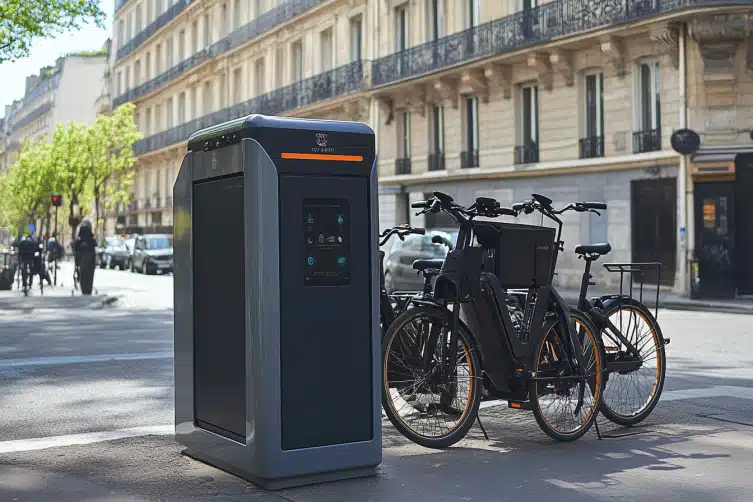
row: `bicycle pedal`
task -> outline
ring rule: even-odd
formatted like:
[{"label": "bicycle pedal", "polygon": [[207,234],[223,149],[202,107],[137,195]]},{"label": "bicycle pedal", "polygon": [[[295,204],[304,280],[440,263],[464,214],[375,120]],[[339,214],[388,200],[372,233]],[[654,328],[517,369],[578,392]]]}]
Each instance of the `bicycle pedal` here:
[{"label": "bicycle pedal", "polygon": [[517,409],[528,410],[532,410],[532,408],[531,403],[527,401],[523,402],[515,401],[508,401],[508,408]]}]

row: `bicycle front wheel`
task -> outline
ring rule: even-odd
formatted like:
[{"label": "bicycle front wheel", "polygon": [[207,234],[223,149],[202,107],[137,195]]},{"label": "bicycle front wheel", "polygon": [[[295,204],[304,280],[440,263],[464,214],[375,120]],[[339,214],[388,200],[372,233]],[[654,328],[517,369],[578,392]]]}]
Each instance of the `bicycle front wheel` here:
[{"label": "bicycle front wheel", "polygon": [[[601,339],[605,350],[607,373],[605,380],[604,398],[601,404],[601,412],[612,422],[625,426],[635,425],[646,419],[654,409],[662,393],[666,370],[665,351],[662,334],[658,324],[648,308],[636,300],[629,298],[622,298],[607,306],[603,314],[628,342],[634,346],[639,354],[639,362],[634,352],[628,351],[625,344],[613,333],[613,329],[608,326],[601,332]],[[610,371],[611,362],[637,362],[641,365],[635,369],[626,371],[622,370]]]},{"label": "bicycle front wheel", "polygon": [[530,397],[535,418],[541,429],[552,438],[559,441],[572,441],[580,438],[588,431],[595,421],[598,413],[603,391],[603,383],[602,374],[604,366],[603,351],[592,322],[583,314],[576,311],[571,311],[577,335],[582,347],[582,360],[585,367],[583,373],[579,367],[574,345],[571,339],[567,326],[563,326],[559,320],[544,327],[545,334],[536,350],[535,374],[538,379],[532,381]]},{"label": "bicycle front wheel", "polygon": [[[426,447],[439,449],[451,446],[464,438],[476,418],[481,398],[481,364],[477,346],[468,328],[459,322],[455,347],[449,347],[449,337],[452,325],[452,312],[439,307],[418,306],[401,313],[389,327],[382,343],[383,378],[382,393],[383,408],[390,421],[401,434],[413,442]],[[452,375],[445,375],[441,365],[448,357],[456,357],[456,364]]]}]

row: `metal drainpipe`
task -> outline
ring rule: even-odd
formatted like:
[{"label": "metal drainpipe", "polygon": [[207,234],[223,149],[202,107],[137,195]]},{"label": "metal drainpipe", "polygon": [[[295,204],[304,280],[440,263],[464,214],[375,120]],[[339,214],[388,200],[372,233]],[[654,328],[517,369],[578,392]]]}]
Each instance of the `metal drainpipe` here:
[{"label": "metal drainpipe", "polygon": [[[692,218],[692,184],[689,189],[688,178],[688,155],[682,155],[680,159],[680,167],[678,175],[679,208],[678,215],[678,248],[678,283],[675,290],[682,295],[690,295],[689,270],[688,266],[689,258],[692,248],[692,234],[689,222]],[[680,108],[679,127],[682,129],[687,127],[687,93],[686,44],[685,23],[679,29],[679,78]]]}]

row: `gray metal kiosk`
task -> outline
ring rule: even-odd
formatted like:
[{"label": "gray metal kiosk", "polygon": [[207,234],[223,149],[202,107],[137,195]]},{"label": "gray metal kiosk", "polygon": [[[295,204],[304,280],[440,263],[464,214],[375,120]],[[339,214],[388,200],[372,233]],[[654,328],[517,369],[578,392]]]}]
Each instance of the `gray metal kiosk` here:
[{"label": "gray metal kiosk", "polygon": [[176,440],[187,448],[185,454],[271,489],[374,474],[381,461],[380,364],[377,240],[378,220],[374,133],[366,124],[283,118],[253,115],[193,133],[174,188],[174,235],[175,399]]}]

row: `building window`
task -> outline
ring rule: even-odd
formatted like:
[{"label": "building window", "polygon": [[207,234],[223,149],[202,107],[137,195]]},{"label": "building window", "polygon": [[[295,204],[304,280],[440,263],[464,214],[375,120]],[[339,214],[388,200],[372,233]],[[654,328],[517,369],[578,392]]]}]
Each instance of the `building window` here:
[{"label": "building window", "polygon": [[155,18],[159,17],[162,13],[163,9],[163,4],[162,0],[155,0]]},{"label": "building window", "polygon": [[144,126],[144,131],[146,135],[147,135],[151,134],[152,130],[152,109],[147,107],[146,112],[146,117]]},{"label": "building window", "polygon": [[260,15],[264,13],[264,0],[255,0],[255,17],[259,17]]},{"label": "building window", "polygon": [[190,114],[192,119],[198,118],[199,114],[198,105],[198,93],[197,86],[193,86],[191,89],[191,101],[190,99],[191,112]]},{"label": "building window", "polygon": [[141,127],[140,114],[138,110],[137,109],[134,113],[134,122],[137,128],[137,130],[141,130]]},{"label": "building window", "polygon": [[131,87],[130,72],[130,67],[126,67],[125,72],[125,87],[128,91]]},{"label": "building window", "polygon": [[361,60],[362,56],[362,48],[363,26],[361,15],[350,19],[350,61],[352,62]]},{"label": "building window", "polygon": [[463,128],[464,130],[461,157],[461,168],[479,167],[479,105],[477,96],[468,95],[463,97]]},{"label": "building window", "polygon": [[539,130],[538,119],[539,110],[538,91],[538,86],[526,86],[521,89],[521,106],[520,135],[520,142],[515,151],[515,163],[519,165],[524,164],[535,163],[539,161],[539,153],[538,134]]},{"label": "building window", "polygon": [[395,38],[394,42],[395,46],[395,52],[400,52],[405,50],[408,48],[409,38],[409,31],[408,4],[404,4],[395,8]]},{"label": "building window", "polygon": [[226,90],[227,84],[227,79],[224,73],[220,75],[218,84],[219,88],[219,108],[222,109],[227,106],[227,94]]},{"label": "building window", "polygon": [[240,0],[234,0],[233,15],[233,29],[236,30],[240,27],[242,18],[241,15],[241,5]]},{"label": "building window", "polygon": [[134,63],[134,86],[138,86],[141,82],[141,62],[142,61],[138,60]]},{"label": "building window", "polygon": [[320,47],[321,51],[320,58],[320,62],[321,72],[325,72],[333,68],[332,58],[333,60],[333,33],[332,28],[328,28],[320,33]]},{"label": "building window", "polygon": [[211,16],[207,13],[204,17],[204,46],[208,46],[212,43],[211,20]]},{"label": "building window", "polygon": [[229,23],[227,3],[223,3],[221,7],[221,17],[220,21],[221,25],[220,38],[224,38],[228,33],[228,21]]},{"label": "building window", "polygon": [[211,82],[209,81],[204,82],[202,96],[203,114],[206,115],[210,113],[213,110],[212,101]]},{"label": "building window", "polygon": [[411,116],[409,112],[403,112],[399,114],[396,130],[397,132],[397,147],[396,174],[409,174],[411,171],[410,159],[411,155]]},{"label": "building window", "polygon": [[122,72],[118,72],[117,74],[116,83],[116,95],[119,96],[123,94],[122,77]]},{"label": "building window", "polygon": [[142,24],[143,20],[142,15],[142,7],[140,3],[136,8],[135,21],[135,25],[136,33],[140,32],[143,28]]},{"label": "building window", "polygon": [[241,103],[243,99],[242,90],[242,69],[238,68],[234,70],[233,79],[233,103]]},{"label": "building window", "polygon": [[171,36],[167,38],[166,47],[166,67],[169,71],[173,66],[174,48],[173,41],[173,37]]},{"label": "building window", "polygon": [[179,93],[178,102],[178,124],[182,124],[186,122],[186,91]]},{"label": "building window", "polygon": [[300,40],[293,43],[291,53],[292,51],[292,71],[291,78],[293,83],[297,82],[303,79],[303,48],[302,41]]},{"label": "building window", "polygon": [[173,119],[173,98],[168,98],[166,102],[166,128],[169,129],[174,126]]},{"label": "building window", "polygon": [[126,43],[125,36],[125,24],[123,20],[121,19],[118,24],[118,45],[121,49],[125,44]]},{"label": "building window", "polygon": [[126,25],[126,36],[129,41],[133,38],[133,13],[129,12],[127,16]]},{"label": "building window", "polygon": [[192,23],[191,35],[192,34],[191,40],[192,48],[192,55],[198,52],[199,39],[198,22],[196,19]]},{"label": "building window", "polygon": [[441,37],[444,30],[444,0],[427,0],[427,32],[428,40],[436,40]]},{"label": "building window", "polygon": [[590,74],[585,76],[584,103],[584,136],[579,141],[580,158],[592,158],[604,156],[604,125],[603,96],[604,82],[603,73]]},{"label": "building window", "polygon": [[276,67],[275,70],[275,82],[274,87],[279,88],[283,87],[284,83],[285,54],[285,50],[284,46],[279,46],[276,51],[275,60]]},{"label": "building window", "polygon": [[255,96],[259,96],[264,94],[266,89],[265,82],[265,69],[264,58],[259,58],[255,63],[254,68]]},{"label": "building window", "polygon": [[648,152],[661,150],[661,117],[660,94],[661,87],[659,65],[658,63],[641,63],[638,68],[637,83],[637,89],[636,129],[633,135],[633,149],[634,153]]},{"label": "building window", "polygon": [[178,37],[178,60],[183,61],[186,57],[185,50],[186,52],[186,37],[185,30],[180,30]]},{"label": "building window", "polygon": [[444,110],[442,106],[433,105],[431,108],[430,121],[429,171],[442,170],[445,168],[444,163]]},{"label": "building window", "polygon": [[479,25],[480,21],[480,0],[465,0],[467,5],[466,16],[466,28],[472,28]]},{"label": "building window", "polygon": [[162,131],[163,127],[162,126],[162,108],[160,104],[156,104],[158,105],[155,105],[155,131],[157,132]]},{"label": "building window", "polygon": [[162,70],[162,55],[161,44],[157,44],[155,48],[155,66],[156,66],[155,70],[157,75],[161,74]]},{"label": "building window", "polygon": [[151,53],[147,51],[145,58],[145,80],[147,81],[151,79]]}]

